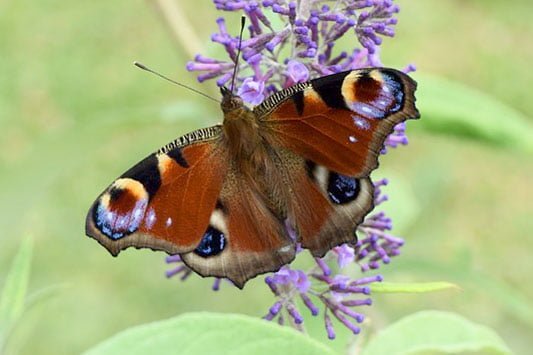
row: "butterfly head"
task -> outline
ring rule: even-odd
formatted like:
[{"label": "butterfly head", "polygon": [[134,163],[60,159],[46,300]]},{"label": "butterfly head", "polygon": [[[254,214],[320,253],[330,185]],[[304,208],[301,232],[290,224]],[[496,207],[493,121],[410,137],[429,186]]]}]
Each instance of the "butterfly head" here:
[{"label": "butterfly head", "polygon": [[222,96],[221,107],[224,114],[245,110],[246,108],[244,105],[243,100],[238,96],[233,94],[229,89],[225,87],[221,87],[220,89]]}]

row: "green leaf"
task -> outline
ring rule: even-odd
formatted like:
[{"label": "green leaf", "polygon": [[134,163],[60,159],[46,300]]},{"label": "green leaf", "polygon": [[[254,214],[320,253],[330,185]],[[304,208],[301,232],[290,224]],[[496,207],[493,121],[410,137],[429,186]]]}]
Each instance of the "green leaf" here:
[{"label": "green leaf", "polygon": [[59,295],[59,293],[65,290],[71,286],[66,283],[56,284],[48,286],[38,290],[31,294],[27,296],[26,301],[26,312],[33,307],[40,305],[50,299]]},{"label": "green leaf", "polygon": [[460,290],[460,287],[455,284],[447,282],[435,282],[413,283],[405,283],[383,282],[372,284],[371,289],[372,293],[423,293],[430,292],[453,289]]},{"label": "green leaf", "polygon": [[468,292],[476,292],[485,295],[490,295],[491,300],[506,310],[508,314],[533,327],[533,302],[526,295],[516,288],[496,278],[492,275],[479,270],[473,270],[468,267],[457,262],[446,264],[438,264],[433,260],[428,260],[419,258],[409,260],[403,265],[404,271],[425,277],[437,274],[441,275],[445,278],[452,278],[457,280],[466,287]]},{"label": "green leaf", "polygon": [[224,354],[241,355],[282,354],[306,355],[319,354],[335,354],[331,349],[315,340],[292,329],[258,319],[242,315],[206,313],[185,314],[174,318],[134,327],[121,332],[86,352],[85,355],[126,354],[130,355],[151,353],[160,355],[169,354],[191,355],[202,354]]},{"label": "green leaf", "polygon": [[421,125],[414,125],[436,133],[445,133],[483,141],[493,145],[512,148],[533,153],[533,126],[524,115],[499,101],[495,98],[460,83],[430,75],[413,74],[418,82],[417,103],[422,116]]},{"label": "green leaf", "polygon": [[12,262],[10,270],[5,280],[0,301],[0,352],[9,332],[11,328],[21,315],[24,310],[27,290],[29,281],[33,244],[31,238],[26,238],[22,243],[17,254]]},{"label": "green leaf", "polygon": [[474,323],[454,313],[438,311],[422,311],[406,317],[386,328],[372,338],[364,349],[361,355],[432,353],[451,353],[480,352],[484,354],[510,354],[511,352],[501,338],[491,329],[485,326]]}]

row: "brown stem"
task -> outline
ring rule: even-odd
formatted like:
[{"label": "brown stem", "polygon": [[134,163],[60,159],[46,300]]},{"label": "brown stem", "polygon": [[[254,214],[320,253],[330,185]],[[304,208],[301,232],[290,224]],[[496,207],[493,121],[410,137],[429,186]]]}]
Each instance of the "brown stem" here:
[{"label": "brown stem", "polygon": [[180,5],[180,0],[147,0],[157,11],[162,18],[174,39],[180,48],[184,50],[190,58],[194,58],[195,55],[202,52],[203,48],[202,43],[198,37],[192,25],[184,13]]}]

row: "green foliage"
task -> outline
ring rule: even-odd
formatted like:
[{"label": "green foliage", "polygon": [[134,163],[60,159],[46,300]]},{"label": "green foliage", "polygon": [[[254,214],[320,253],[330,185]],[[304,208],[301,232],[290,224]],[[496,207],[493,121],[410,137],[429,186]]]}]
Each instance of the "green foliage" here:
[{"label": "green foliage", "polygon": [[510,354],[511,352],[502,340],[492,329],[472,322],[456,314],[438,311],[422,311],[406,317],[400,320],[383,330],[373,337],[363,350],[362,355],[415,354],[428,353],[435,354],[477,352],[485,354]]},{"label": "green foliage", "polygon": [[533,127],[524,116],[512,108],[507,106],[496,98],[475,90],[463,84],[435,76],[426,73],[418,74],[413,74],[418,82],[417,99],[417,104],[422,115],[420,127],[432,132],[449,134],[481,141],[497,146],[507,147],[533,153]]},{"label": "green foliage", "polygon": [[[4,286],[12,257],[20,242],[16,236],[28,231],[38,236],[32,271],[32,285],[70,284],[61,302],[51,302],[37,312],[24,312],[8,341],[10,349],[33,315],[40,317],[36,328],[30,329],[32,341],[21,341],[20,354],[35,354],[51,348],[56,355],[78,353],[104,337],[132,325],[196,310],[243,313],[259,318],[271,304],[271,296],[259,278],[240,292],[226,285],[217,294],[209,291],[211,280],[194,277],[185,284],[164,280],[162,255],[148,251],[129,250],[115,260],[83,233],[83,223],[88,206],[108,183],[144,156],[187,131],[215,123],[222,118],[217,105],[144,74],[130,64],[137,59],[191,86],[218,95],[213,81],[199,85],[183,67],[190,58],[175,46],[159,16],[143,1],[74,2],[21,0],[0,2],[0,181],[2,246],[0,250],[0,284]],[[401,10],[397,38],[383,42],[383,64],[399,68],[412,61],[420,70],[412,75],[420,83],[418,103],[423,119],[407,123],[410,145],[381,157],[381,167],[373,173],[390,178],[391,184],[385,189],[391,200],[381,206],[392,214],[395,231],[407,239],[403,254],[382,270],[386,280],[450,280],[464,287],[464,292],[440,292],[411,296],[375,295],[374,306],[361,310],[379,325],[421,308],[448,308],[497,329],[517,353],[529,353],[531,341],[533,284],[529,282],[532,218],[531,159],[520,154],[529,128],[522,115],[533,112],[531,59],[533,42],[523,40],[531,36],[531,0],[504,2],[479,0],[468,2],[431,0],[418,2],[399,0]],[[178,1],[207,47],[218,15],[211,1]],[[338,336],[334,342],[324,339],[323,318],[310,316],[303,310],[309,332],[316,321],[315,337],[343,351],[348,342],[364,339],[371,332],[367,326],[357,338],[336,325]],[[466,101],[456,82],[483,90]],[[518,116],[520,123],[508,132],[507,122]],[[456,81],[426,78],[427,71]],[[449,133],[455,137],[430,135],[426,132]],[[509,103],[514,109],[502,108],[495,101]],[[236,15],[232,27],[237,32],[239,19]],[[515,149],[491,149],[499,145]]]},{"label": "green foliage", "polygon": [[413,283],[380,282],[372,284],[371,289],[373,293],[424,293],[445,290],[461,289],[457,285],[447,282],[435,282]]},{"label": "green foliage", "polygon": [[[312,338],[287,327],[282,327],[256,318],[232,314],[220,314],[203,312],[185,314],[171,319],[142,325],[127,329],[119,333],[84,353],[85,355],[138,354],[146,353],[191,355],[202,354],[252,354],[256,355],[278,353],[311,355],[316,354],[335,354],[333,350]],[[454,313],[435,311],[422,311],[404,318],[384,329],[371,339],[362,350],[362,355],[440,353],[453,353],[480,352],[484,354],[510,354],[510,350],[498,335],[489,328],[472,322]]]},{"label": "green foliage", "polygon": [[114,336],[86,352],[85,355],[146,354],[150,353],[159,355],[172,354],[188,355],[207,354],[257,355],[281,353],[295,355],[320,355],[335,354],[332,350],[315,340],[287,327],[282,327],[260,319],[240,315],[230,314],[202,313],[190,313],[174,318],[130,328]]},{"label": "green foliage", "polygon": [[407,180],[404,175],[399,174],[393,170],[387,169],[386,164],[385,166],[375,171],[374,179],[385,178],[389,179],[390,185],[384,188],[388,197],[387,202],[377,208],[384,210],[393,221],[394,225],[394,234],[401,235],[406,232],[409,228],[417,223],[421,210],[421,206],[415,195],[411,181]]},{"label": "green foliage", "polygon": [[25,308],[27,290],[30,276],[30,272],[33,244],[31,238],[25,238],[22,243],[17,254],[12,262],[10,270],[4,283],[0,301],[0,354],[5,344],[10,332],[15,324],[21,316]]},{"label": "green foliage", "polygon": [[[532,300],[518,290],[503,282],[495,279],[482,271],[476,270],[470,270],[469,265],[438,265],[430,261],[424,260],[412,260],[406,264],[404,271],[410,272],[419,277],[427,277],[437,274],[447,278],[456,280],[458,283],[465,286],[465,293],[476,292],[486,295],[490,295],[491,300],[507,313],[528,326],[533,329],[533,304]],[[374,293],[374,286],[372,290]]]}]

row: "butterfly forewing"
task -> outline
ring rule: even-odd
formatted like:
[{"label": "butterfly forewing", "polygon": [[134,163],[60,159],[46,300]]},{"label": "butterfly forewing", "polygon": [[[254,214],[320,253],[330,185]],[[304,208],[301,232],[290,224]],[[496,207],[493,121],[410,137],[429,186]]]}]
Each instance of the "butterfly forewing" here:
[{"label": "butterfly forewing", "polygon": [[285,221],[278,212],[271,210],[268,202],[238,170],[236,162],[230,160],[219,127],[212,127],[205,130],[198,130],[180,138],[143,160],[112,183],[95,202],[88,213],[86,224],[86,233],[100,242],[114,255],[131,246],[165,251],[170,254],[180,254],[184,262],[193,270],[203,276],[213,276],[229,278],[241,289],[247,280],[261,273],[278,270],[281,266],[290,262],[295,256],[296,242],[290,238],[285,227]]},{"label": "butterfly forewing", "polygon": [[354,177],[368,176],[377,166],[377,159],[386,138],[392,131],[395,125],[409,118],[418,118],[419,114],[414,105],[414,91],[417,84],[404,73],[391,69],[370,68],[344,72],[316,79],[304,84],[298,84],[296,93],[292,87],[272,97],[256,108],[255,112],[267,122],[279,144],[315,163],[342,174]]},{"label": "butterfly forewing", "polygon": [[220,147],[221,128],[216,126],[195,131],[181,137],[143,160],[116,180],[103,192],[90,209],[86,221],[86,233],[97,240],[114,255],[129,246],[151,248],[173,254],[195,250],[208,226],[210,216],[215,207],[227,169],[227,159],[223,159],[224,152]]}]

